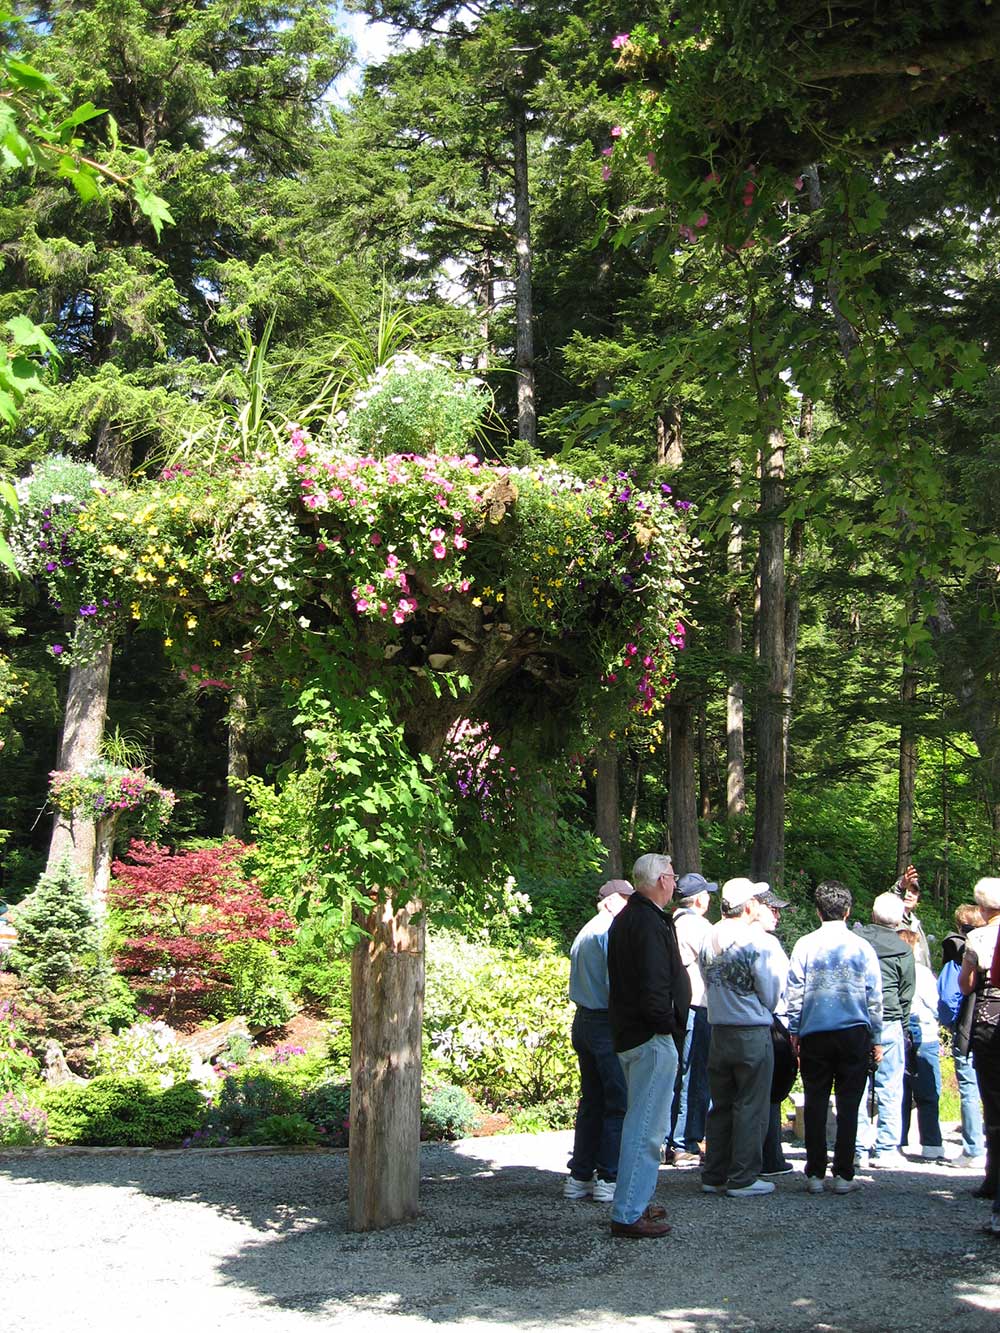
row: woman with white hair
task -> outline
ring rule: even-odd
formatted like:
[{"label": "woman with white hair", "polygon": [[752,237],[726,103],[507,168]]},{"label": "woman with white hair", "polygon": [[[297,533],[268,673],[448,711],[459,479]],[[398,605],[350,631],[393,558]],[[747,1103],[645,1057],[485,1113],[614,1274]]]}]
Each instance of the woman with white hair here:
[{"label": "woman with white hair", "polygon": [[1000,1193],[997,1188],[1000,1169],[1000,876],[979,879],[974,890],[974,898],[986,919],[986,925],[969,932],[958,985],[963,994],[975,993],[976,999],[972,1033],[971,1051],[984,1111],[986,1138],[986,1176],[978,1195],[994,1199],[991,1222],[987,1228],[1000,1237]]}]

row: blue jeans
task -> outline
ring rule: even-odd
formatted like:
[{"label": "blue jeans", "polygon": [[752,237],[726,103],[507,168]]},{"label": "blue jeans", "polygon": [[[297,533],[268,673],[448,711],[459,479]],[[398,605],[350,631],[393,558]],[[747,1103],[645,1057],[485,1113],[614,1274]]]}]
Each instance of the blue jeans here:
[{"label": "blue jeans", "polygon": [[574,1143],[569,1165],[570,1174],[578,1180],[590,1181],[595,1171],[602,1180],[614,1181],[617,1176],[620,1142],[627,1101],[627,1090],[622,1065],[614,1049],[607,1010],[594,1010],[577,1007],[572,1026],[572,1043],[577,1055],[580,1070],[581,1092],[576,1115]]},{"label": "blue jeans", "polygon": [[963,1057],[953,1049],[953,1061],[960,1099],[960,1109],[963,1152],[969,1157],[980,1158],[985,1155],[985,1143],[982,1109],[977,1081],[972,1061],[969,1056]]},{"label": "blue jeans", "polygon": [[938,1042],[920,1042],[919,1031],[911,1027],[914,1038],[913,1071],[905,1073],[902,1109],[902,1128],[900,1147],[907,1146],[913,1104],[916,1103],[919,1135],[922,1147],[941,1148],[943,1143],[939,1119],[939,1104],[941,1088],[941,1078]]},{"label": "blue jeans", "polygon": [[680,1059],[671,1112],[671,1126],[667,1141],[670,1148],[696,1153],[700,1151],[700,1142],[704,1139],[709,1099],[708,1075],[707,1071],[710,1033],[706,1006],[690,1008],[682,1055]]},{"label": "blue jeans", "polygon": [[672,1092],[678,1064],[677,1048],[672,1036],[656,1034],[640,1046],[619,1053],[628,1091],[628,1107],[623,1125],[617,1183],[611,1216],[615,1222],[630,1223],[638,1220],[653,1197],[659,1171],[659,1153],[668,1125]]},{"label": "blue jeans", "polygon": [[858,1144],[874,1154],[897,1152],[902,1132],[903,1079],[905,1063],[905,1047],[901,1020],[894,1020],[883,1024],[881,1040],[883,1054],[875,1073],[875,1090],[877,1102],[877,1121],[873,1144],[871,1131],[862,1102],[862,1118],[859,1122]]}]

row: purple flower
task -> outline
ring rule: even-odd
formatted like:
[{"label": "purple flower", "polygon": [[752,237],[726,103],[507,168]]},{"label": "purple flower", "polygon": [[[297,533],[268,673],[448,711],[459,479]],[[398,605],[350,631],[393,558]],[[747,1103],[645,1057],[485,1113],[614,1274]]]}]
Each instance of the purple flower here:
[{"label": "purple flower", "polygon": [[47,562],[45,567],[47,572],[53,572],[57,567],[56,562]]},{"label": "purple flower", "polygon": [[50,650],[54,656],[58,657],[62,654],[64,650],[63,645],[59,644],[52,645]]},{"label": "purple flower", "polygon": [[674,502],[677,510],[683,512],[689,510],[691,506],[691,502],[684,500],[678,500]]}]

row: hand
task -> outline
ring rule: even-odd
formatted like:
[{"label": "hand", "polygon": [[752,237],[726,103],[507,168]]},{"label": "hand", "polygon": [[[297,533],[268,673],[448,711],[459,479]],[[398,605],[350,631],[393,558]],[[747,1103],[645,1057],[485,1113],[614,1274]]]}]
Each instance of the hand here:
[{"label": "hand", "polygon": [[919,892],[919,871],[912,865],[908,865],[900,877],[899,883],[900,887],[904,892],[910,890]]},{"label": "hand", "polygon": [[883,1049],[882,1045],[875,1044],[872,1049],[872,1057],[876,1065],[880,1063],[883,1057]]},{"label": "hand", "polygon": [[794,1034],[790,1034],[790,1042],[791,1048],[796,1057],[799,1057],[800,1045],[800,1041],[798,1036]]}]

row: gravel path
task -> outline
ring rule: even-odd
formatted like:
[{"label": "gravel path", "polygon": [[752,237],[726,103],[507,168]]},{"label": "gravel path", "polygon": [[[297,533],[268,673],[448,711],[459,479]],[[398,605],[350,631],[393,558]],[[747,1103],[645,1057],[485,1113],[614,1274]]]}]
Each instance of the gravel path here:
[{"label": "gravel path", "polygon": [[498,1333],[507,1328],[566,1331],[620,1328],[651,1333],[842,1331],[931,1330],[996,1332],[1000,1326],[1000,1243],[981,1232],[989,1206],[969,1196],[980,1176],[930,1164],[863,1176],[864,1189],[847,1197],[805,1195],[800,1151],[790,1150],[798,1170],[768,1199],[739,1201],[701,1195],[697,1172],[662,1169],[658,1194],[675,1228],[668,1239],[640,1243],[610,1239],[606,1209],[589,1202],[565,1203],[560,1194],[570,1135],[492,1137],[423,1147],[422,1219],[385,1232],[358,1236],[346,1232],[346,1156],[335,1152],[0,1153],[0,1326],[4,1333],[82,1333],[126,1327],[148,1333],[306,1333],[313,1329],[414,1333],[430,1329]]}]

